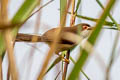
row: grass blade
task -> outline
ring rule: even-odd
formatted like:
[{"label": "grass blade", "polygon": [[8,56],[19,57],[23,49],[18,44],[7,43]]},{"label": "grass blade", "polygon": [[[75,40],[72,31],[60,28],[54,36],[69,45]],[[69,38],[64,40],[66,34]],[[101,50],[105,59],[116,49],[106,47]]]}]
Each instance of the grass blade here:
[{"label": "grass blade", "polygon": [[81,0],[78,0],[75,12],[76,14],[78,10],[81,2]]},{"label": "grass blade", "polygon": [[[13,24],[23,22],[31,13],[37,5],[37,4],[39,0],[25,0],[25,1],[21,7],[17,12],[13,18],[12,21]],[[3,38],[2,33],[0,33],[0,44],[1,42],[0,47],[0,55],[4,57],[5,49],[4,39]],[[18,27],[15,27],[11,30],[12,34],[12,35],[14,38],[17,34],[20,26],[16,26]]]},{"label": "grass blade", "polygon": [[[115,2],[115,0],[110,0],[108,4],[107,5],[107,6],[104,11],[100,18],[100,19],[96,25],[96,26],[90,37],[88,39],[89,42],[94,45],[96,41],[97,37],[99,34],[102,28],[102,24],[103,25],[106,18],[110,10]],[[72,71],[69,76],[68,80],[75,80],[78,76],[81,69],[85,63],[88,57],[88,51],[87,53],[84,49],[81,51],[81,55],[76,63],[76,64],[72,70]]]},{"label": "grass blade", "polygon": [[[90,80],[90,79],[86,73],[81,69],[81,73],[89,80]],[[70,56],[70,60],[74,63],[72,64],[76,64],[75,60]]]},{"label": "grass blade", "polygon": [[[23,4],[19,10],[17,12],[13,18],[12,21],[13,25],[14,23],[25,22],[23,21],[27,19],[28,16],[29,18],[29,16],[35,8],[37,5],[39,1],[40,0],[25,0],[24,4]],[[12,31],[13,35],[16,36],[19,29],[19,25],[18,27],[15,27]]]},{"label": "grass blade", "polygon": [[45,73],[46,74],[57,64],[63,59],[61,57],[57,57],[47,70]]},{"label": "grass blade", "polygon": [[[110,19],[111,19],[118,29],[119,27],[118,26],[120,25],[117,24],[117,20],[116,22],[115,20],[109,12],[108,15]],[[104,6],[102,4],[99,0],[96,0],[97,2],[104,11]]]}]

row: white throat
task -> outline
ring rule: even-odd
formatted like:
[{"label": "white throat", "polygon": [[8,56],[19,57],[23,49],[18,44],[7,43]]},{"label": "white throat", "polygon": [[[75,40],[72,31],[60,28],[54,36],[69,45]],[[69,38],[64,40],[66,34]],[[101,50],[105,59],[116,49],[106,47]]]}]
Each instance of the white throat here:
[{"label": "white throat", "polygon": [[86,38],[89,37],[89,36],[91,32],[91,30],[84,30],[82,31],[81,31],[80,35],[82,38]]}]

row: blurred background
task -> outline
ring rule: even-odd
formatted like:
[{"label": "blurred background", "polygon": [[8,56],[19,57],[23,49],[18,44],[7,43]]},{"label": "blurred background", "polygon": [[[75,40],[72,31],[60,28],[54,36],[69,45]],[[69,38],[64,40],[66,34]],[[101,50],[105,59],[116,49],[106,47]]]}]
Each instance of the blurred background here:
[{"label": "blurred background", "polygon": [[[28,43],[22,42],[18,43],[18,41],[15,45],[15,55],[17,66],[17,67],[19,71],[20,80],[36,80],[39,72],[41,68],[44,61],[46,55],[49,49],[49,46],[46,44],[42,42],[40,43]],[[96,53],[93,52],[87,61],[87,62],[83,69],[90,79],[91,80],[104,80],[105,78],[105,74],[106,68],[110,60],[110,57],[114,42],[114,39],[117,32],[118,31],[114,30],[103,29],[98,39],[95,47]],[[59,4],[59,0],[54,0],[54,1],[45,7],[40,10],[42,14],[41,13],[40,19],[41,17],[40,24],[39,33],[34,33],[34,26],[35,28],[37,14],[36,14],[29,19],[21,28],[19,31],[20,33],[24,33],[35,34],[41,35],[48,30],[57,27],[59,24],[60,17],[59,10],[60,6]],[[95,18],[99,18],[99,17],[103,10],[101,8],[97,3],[96,0],[82,0],[81,5],[79,9],[79,14],[85,16]],[[110,74],[110,80],[120,80],[120,63],[119,65],[120,59],[120,53],[119,55],[120,49],[120,41],[116,49],[116,52],[115,61],[111,69]],[[16,12],[24,1],[25,0],[10,0],[9,5],[9,19],[11,19]],[[61,62],[55,66],[45,77],[44,80],[54,80],[55,78],[54,74],[55,76],[61,69],[61,65],[62,63]],[[115,5],[111,12],[112,15],[117,22],[120,23],[120,0],[117,0]],[[4,58],[3,67],[4,80],[6,80],[7,68],[8,63],[7,60],[7,56]],[[90,21],[78,18],[77,17],[76,24],[81,23],[87,23],[94,27],[95,23]],[[76,47],[71,53],[70,55],[76,60],[77,60],[77,58],[79,46]],[[68,75],[70,73],[74,63],[70,62],[68,70]],[[68,13],[66,25],[69,26],[70,22],[70,16]],[[106,4],[108,0],[100,0],[104,6]],[[51,64],[53,61],[57,56],[58,55],[54,55],[51,60],[49,64]],[[47,0],[42,0],[42,4],[40,5],[42,5],[49,1]],[[85,75],[81,75],[81,80],[88,80],[83,76]],[[59,75],[57,80],[61,80],[61,75]],[[30,52],[32,48],[33,50],[34,48],[34,53]],[[108,21],[111,21],[109,20],[111,19],[107,18]]]}]

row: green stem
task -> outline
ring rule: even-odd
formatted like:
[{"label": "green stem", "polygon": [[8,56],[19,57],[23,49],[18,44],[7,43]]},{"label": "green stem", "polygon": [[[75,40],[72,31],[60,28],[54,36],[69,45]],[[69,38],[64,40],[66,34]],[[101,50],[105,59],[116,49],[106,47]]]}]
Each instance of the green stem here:
[{"label": "green stem", "polygon": [[[119,25],[118,25],[116,20],[114,19],[110,13],[108,13],[109,18],[111,19],[116,26],[117,27],[119,27]],[[101,2],[98,0],[96,0],[98,4],[99,4],[102,9],[105,9]]]}]

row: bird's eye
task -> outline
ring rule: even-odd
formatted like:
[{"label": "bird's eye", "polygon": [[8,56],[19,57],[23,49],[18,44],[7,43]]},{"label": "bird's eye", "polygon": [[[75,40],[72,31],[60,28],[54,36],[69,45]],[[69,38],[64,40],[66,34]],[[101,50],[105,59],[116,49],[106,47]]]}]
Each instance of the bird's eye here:
[{"label": "bird's eye", "polygon": [[83,26],[83,30],[87,29],[88,27],[87,26]]}]

